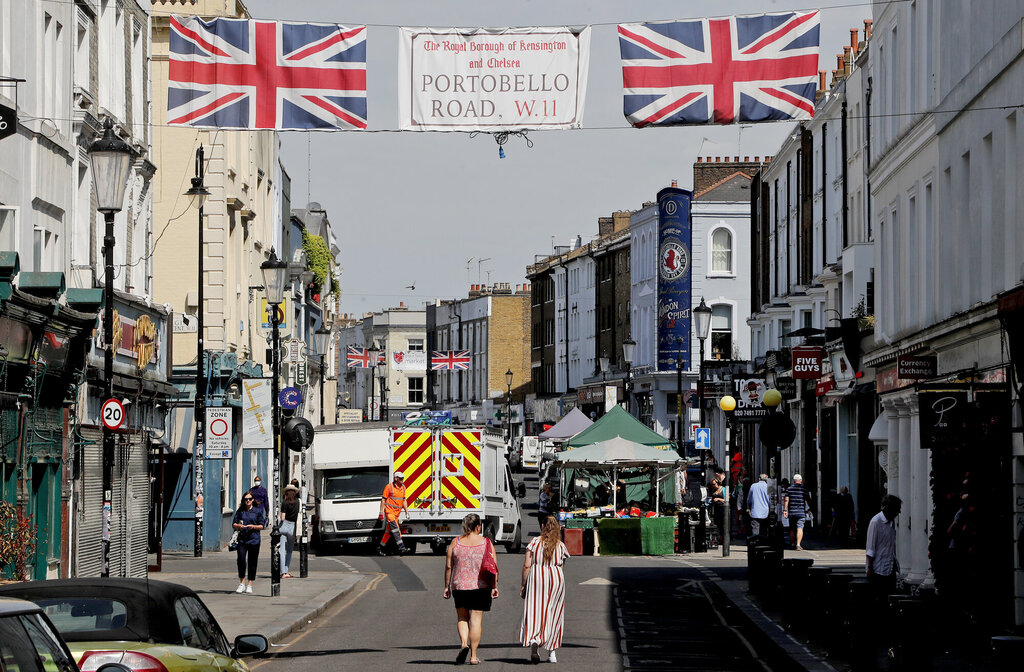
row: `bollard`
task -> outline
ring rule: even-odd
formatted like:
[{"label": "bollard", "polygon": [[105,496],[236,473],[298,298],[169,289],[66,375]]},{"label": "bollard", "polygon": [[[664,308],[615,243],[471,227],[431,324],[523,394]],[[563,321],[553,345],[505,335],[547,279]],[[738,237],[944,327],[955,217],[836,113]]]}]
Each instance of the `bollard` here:
[{"label": "bollard", "polygon": [[772,546],[761,544],[756,546],[752,549],[753,561],[753,572],[751,576],[751,589],[757,594],[763,594],[766,588],[764,557],[765,553],[772,550]]},{"label": "bollard", "polygon": [[808,572],[814,562],[812,558],[783,558],[782,563],[782,578],[783,616],[788,622],[797,627],[802,627],[807,623],[809,597],[807,592]]},{"label": "bollard", "polygon": [[762,588],[760,593],[768,604],[774,605],[780,597],[782,559],[783,555],[780,551],[772,550],[767,550],[762,552],[759,582]]},{"label": "bollard", "polygon": [[930,658],[926,641],[928,602],[918,597],[902,595],[892,595],[889,600],[893,624],[888,652],[895,668],[901,670],[927,670],[930,666]]},{"label": "bollard", "polygon": [[869,661],[874,661],[874,651],[877,644],[877,632],[872,612],[873,588],[870,582],[866,578],[852,580],[848,585],[847,611],[842,615],[842,626],[835,631],[831,648],[839,653],[850,652],[851,662],[855,666],[859,663],[867,666]]},{"label": "bollard", "polygon": [[848,609],[849,585],[855,578],[852,574],[832,572],[825,578],[824,603],[820,612],[823,616],[820,620],[826,633],[835,631],[841,628],[845,619],[845,615]]}]

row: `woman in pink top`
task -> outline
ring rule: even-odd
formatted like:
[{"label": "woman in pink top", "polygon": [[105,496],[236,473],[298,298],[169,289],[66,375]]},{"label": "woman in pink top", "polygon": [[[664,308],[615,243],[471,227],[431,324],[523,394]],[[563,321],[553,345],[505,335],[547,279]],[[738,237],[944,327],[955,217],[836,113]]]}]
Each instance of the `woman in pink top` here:
[{"label": "woman in pink top", "polygon": [[464,664],[468,655],[470,664],[479,664],[477,652],[482,634],[482,613],[490,610],[492,599],[498,597],[496,576],[492,588],[481,577],[481,568],[486,554],[491,554],[496,567],[496,556],[493,546],[487,538],[482,535],[482,522],[478,514],[469,514],[462,521],[463,534],[448,546],[445,571],[443,596],[445,600],[454,597],[458,620],[457,625],[460,642],[460,650],[456,658],[456,664]]}]

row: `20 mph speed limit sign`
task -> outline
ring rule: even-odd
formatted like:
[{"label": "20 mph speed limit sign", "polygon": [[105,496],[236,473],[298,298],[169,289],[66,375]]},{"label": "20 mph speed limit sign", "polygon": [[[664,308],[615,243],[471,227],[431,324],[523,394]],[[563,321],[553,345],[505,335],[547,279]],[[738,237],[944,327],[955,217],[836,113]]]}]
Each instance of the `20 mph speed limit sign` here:
[{"label": "20 mph speed limit sign", "polygon": [[101,417],[103,425],[108,429],[113,430],[121,428],[124,423],[125,417],[125,412],[124,407],[120,401],[116,399],[108,399],[101,405]]}]

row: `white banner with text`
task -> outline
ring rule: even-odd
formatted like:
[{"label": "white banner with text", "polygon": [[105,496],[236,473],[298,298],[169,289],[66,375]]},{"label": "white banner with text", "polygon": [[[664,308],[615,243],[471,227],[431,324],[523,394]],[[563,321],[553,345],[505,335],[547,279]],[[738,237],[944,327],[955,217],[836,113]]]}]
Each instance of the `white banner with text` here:
[{"label": "white banner with text", "polygon": [[590,27],[577,31],[563,27],[520,28],[460,30],[454,29],[401,28],[399,47],[400,76],[399,83],[400,128],[404,130],[487,131],[579,128],[582,122],[589,64]]}]

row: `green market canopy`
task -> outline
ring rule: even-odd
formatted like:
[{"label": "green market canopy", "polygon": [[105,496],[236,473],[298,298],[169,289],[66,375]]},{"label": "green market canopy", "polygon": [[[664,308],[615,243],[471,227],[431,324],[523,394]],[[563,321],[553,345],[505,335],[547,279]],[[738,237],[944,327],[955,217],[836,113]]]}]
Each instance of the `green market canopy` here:
[{"label": "green market canopy", "polygon": [[615,406],[592,425],[575,436],[568,442],[568,448],[573,449],[620,437],[629,441],[664,450],[676,448],[672,442],[646,426],[633,417],[620,406]]}]

